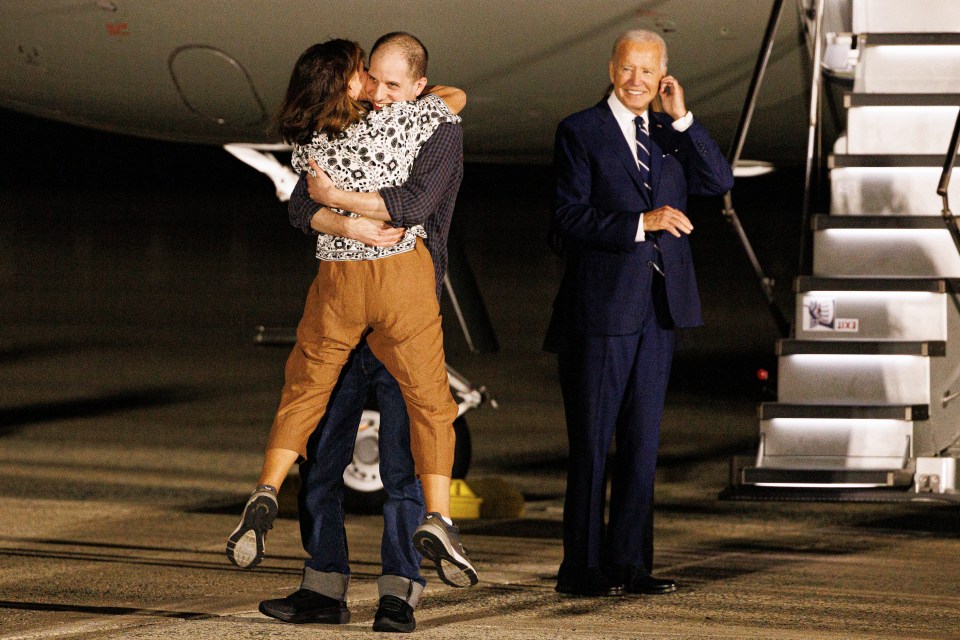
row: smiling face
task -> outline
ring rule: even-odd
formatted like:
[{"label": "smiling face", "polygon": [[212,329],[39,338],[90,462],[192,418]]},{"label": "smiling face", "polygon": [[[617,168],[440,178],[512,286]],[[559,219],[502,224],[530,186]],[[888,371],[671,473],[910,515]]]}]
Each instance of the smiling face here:
[{"label": "smiling face", "polygon": [[628,41],[619,45],[609,65],[609,72],[613,90],[620,102],[636,115],[642,114],[658,93],[660,81],[664,76],[666,71],[663,67],[662,49],[657,43]]},{"label": "smiling face", "polygon": [[427,81],[426,77],[417,77],[412,72],[407,59],[400,48],[387,45],[377,49],[371,57],[365,88],[367,97],[376,109],[397,101],[410,101],[415,100],[425,86]]}]

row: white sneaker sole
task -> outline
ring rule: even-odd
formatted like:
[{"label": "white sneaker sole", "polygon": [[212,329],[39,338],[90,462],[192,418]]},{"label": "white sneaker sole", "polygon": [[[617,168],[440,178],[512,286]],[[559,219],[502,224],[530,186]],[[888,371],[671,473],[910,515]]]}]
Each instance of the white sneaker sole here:
[{"label": "white sneaker sole", "polygon": [[439,577],[444,583],[457,588],[464,588],[472,586],[478,583],[478,575],[471,563],[466,558],[455,551],[450,544],[445,532],[439,532],[437,526],[428,524],[417,530],[413,537],[415,548],[425,557],[434,563]]},{"label": "white sneaker sole", "polygon": [[265,497],[261,496],[245,507],[241,522],[228,539],[226,547],[226,553],[229,560],[236,566],[243,569],[249,569],[258,565],[264,557],[266,532],[272,527],[272,523],[277,514],[277,503]]}]

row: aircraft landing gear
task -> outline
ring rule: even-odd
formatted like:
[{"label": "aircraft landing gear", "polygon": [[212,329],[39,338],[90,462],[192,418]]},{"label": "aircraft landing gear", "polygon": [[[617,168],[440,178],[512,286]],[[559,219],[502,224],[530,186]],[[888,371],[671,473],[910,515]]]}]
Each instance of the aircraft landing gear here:
[{"label": "aircraft landing gear", "polygon": [[[386,494],[379,473],[379,435],[380,413],[375,409],[367,409],[363,413],[357,436],[351,463],[344,471],[344,507],[346,511],[357,513],[375,513],[380,511],[386,499]],[[465,419],[462,415],[455,420],[456,445],[452,477],[458,479],[465,477],[470,465],[472,454],[470,433]]]}]

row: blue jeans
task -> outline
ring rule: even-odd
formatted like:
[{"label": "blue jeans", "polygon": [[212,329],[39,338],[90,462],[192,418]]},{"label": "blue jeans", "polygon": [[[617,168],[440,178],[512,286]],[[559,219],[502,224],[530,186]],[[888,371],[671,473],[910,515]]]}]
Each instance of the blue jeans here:
[{"label": "blue jeans", "polygon": [[414,463],[410,448],[409,420],[404,399],[396,382],[363,341],[352,353],[333,392],[325,415],[307,443],[307,460],[300,464],[301,488],[298,498],[302,544],[310,557],[305,564],[307,568],[322,572],[350,575],[349,561],[343,509],[343,472],[351,461],[358,426],[370,389],[375,389],[380,409],[379,446],[379,468],[387,498],[383,508],[384,528],[381,546],[382,575],[397,576],[425,585],[419,571],[421,556],[413,547],[412,536],[425,515],[422,489],[414,471]]}]

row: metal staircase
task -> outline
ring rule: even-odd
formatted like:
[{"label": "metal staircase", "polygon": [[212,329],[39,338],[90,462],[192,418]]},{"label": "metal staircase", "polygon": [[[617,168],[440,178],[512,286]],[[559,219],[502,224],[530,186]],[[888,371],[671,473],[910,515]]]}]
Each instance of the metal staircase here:
[{"label": "metal staircase", "polygon": [[[830,33],[821,42],[852,42],[854,65],[851,91],[844,96],[846,131],[836,142],[827,163],[830,185],[829,215],[812,215],[812,275],[797,278],[793,337],[778,342],[778,402],[759,407],[760,443],[755,460],[734,469],[734,487],[742,495],[858,499],[960,499],[957,476],[960,471],[960,298],[960,234],[951,235],[952,215],[937,191],[942,170],[950,175],[956,150],[956,130],[960,128],[960,3],[956,0],[851,0],[852,35]],[[949,196],[960,202],[960,179],[949,186]]]}]

